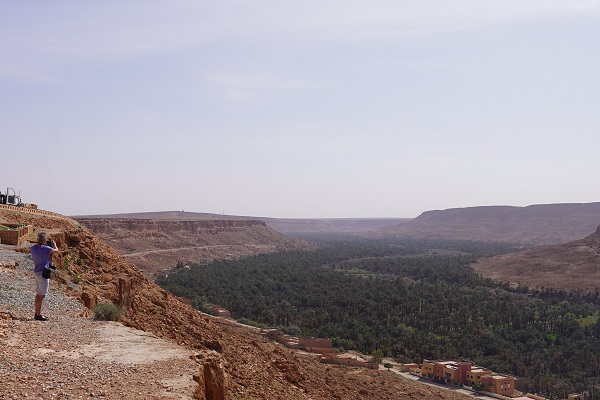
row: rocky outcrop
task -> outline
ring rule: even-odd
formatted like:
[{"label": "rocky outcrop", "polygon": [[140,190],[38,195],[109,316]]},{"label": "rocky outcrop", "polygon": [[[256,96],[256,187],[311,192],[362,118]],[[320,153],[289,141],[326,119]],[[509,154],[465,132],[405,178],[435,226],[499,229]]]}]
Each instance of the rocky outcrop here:
[{"label": "rocky outcrop", "polygon": [[0,262],[0,268],[12,269],[16,269],[16,266],[20,265],[17,263],[19,262],[13,261],[11,262]]},{"label": "rocky outcrop", "polygon": [[198,375],[194,375],[193,379],[197,382],[199,386],[196,394],[198,398],[204,398],[207,400],[225,400],[228,386],[229,386],[229,377],[226,371],[225,362],[219,354],[215,352],[197,354],[194,358],[201,364]]}]

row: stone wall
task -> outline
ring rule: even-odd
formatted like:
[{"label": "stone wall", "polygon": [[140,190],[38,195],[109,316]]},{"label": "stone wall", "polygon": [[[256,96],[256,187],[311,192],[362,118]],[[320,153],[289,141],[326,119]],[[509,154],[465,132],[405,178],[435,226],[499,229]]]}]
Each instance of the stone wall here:
[{"label": "stone wall", "polygon": [[[21,245],[22,239],[33,232],[33,225],[26,225],[19,228],[21,229],[0,230],[0,243],[4,244],[13,245]],[[15,228],[19,227],[18,225],[3,224],[11,228]]]}]

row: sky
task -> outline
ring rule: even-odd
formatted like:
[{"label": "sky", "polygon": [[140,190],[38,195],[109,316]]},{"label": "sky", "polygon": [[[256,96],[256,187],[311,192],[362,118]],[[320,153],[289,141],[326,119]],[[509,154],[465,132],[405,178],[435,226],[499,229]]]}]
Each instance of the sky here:
[{"label": "sky", "polygon": [[56,1],[32,2],[0,0],[0,193],[8,186],[20,192],[22,200],[65,215],[100,214],[174,210],[283,218],[332,218],[415,217],[427,210],[477,206],[600,202],[600,0],[368,0],[291,1],[284,0]]}]

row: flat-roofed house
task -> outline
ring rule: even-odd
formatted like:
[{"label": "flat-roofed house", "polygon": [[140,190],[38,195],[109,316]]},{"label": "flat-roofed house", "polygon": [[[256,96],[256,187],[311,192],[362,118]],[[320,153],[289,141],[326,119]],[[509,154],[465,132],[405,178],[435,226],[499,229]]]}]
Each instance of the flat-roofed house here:
[{"label": "flat-roofed house", "polygon": [[434,366],[436,361],[428,360],[423,360],[422,366],[421,369],[422,376],[429,378],[433,378],[434,376]]},{"label": "flat-roofed house", "polygon": [[511,396],[515,394],[515,381],[514,377],[497,374],[493,374],[491,375],[487,375],[483,377],[484,390],[500,395],[507,396]]},{"label": "flat-roofed house", "polygon": [[471,386],[475,383],[479,383],[483,384],[483,378],[484,376],[492,374],[492,371],[481,367],[476,367],[475,365],[471,370],[466,372],[466,385]]}]

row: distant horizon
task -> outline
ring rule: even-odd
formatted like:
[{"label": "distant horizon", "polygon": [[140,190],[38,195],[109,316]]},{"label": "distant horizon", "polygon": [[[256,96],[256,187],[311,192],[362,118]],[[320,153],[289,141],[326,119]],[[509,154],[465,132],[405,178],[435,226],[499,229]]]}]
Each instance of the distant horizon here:
[{"label": "distant horizon", "polygon": [[115,215],[153,214],[166,213],[178,213],[203,214],[208,215],[249,218],[281,219],[302,220],[390,220],[413,219],[426,212],[433,211],[442,211],[462,209],[487,208],[492,208],[496,207],[501,208],[525,208],[537,206],[560,205],[583,205],[600,204],[600,200],[596,202],[579,202],[557,203],[539,203],[522,206],[504,205],[499,204],[495,205],[485,205],[462,207],[455,207],[444,209],[425,210],[414,217],[299,217],[275,217],[256,215],[249,215],[227,214],[185,210],[170,210],[148,211],[124,212],[117,212],[98,214],[78,214],[66,215],[70,217],[89,217]]},{"label": "distant horizon", "polygon": [[184,210],[163,210],[159,211],[122,212],[99,214],[88,214],[66,215],[69,217],[77,217],[115,215],[124,215],[147,214],[155,214],[164,213],[181,212],[193,214],[198,214],[219,216],[220,215],[230,217],[254,218],[277,219],[309,220],[389,220],[412,219],[415,217],[302,217],[298,218],[292,217],[275,217],[255,215],[247,215],[214,213]]}]

